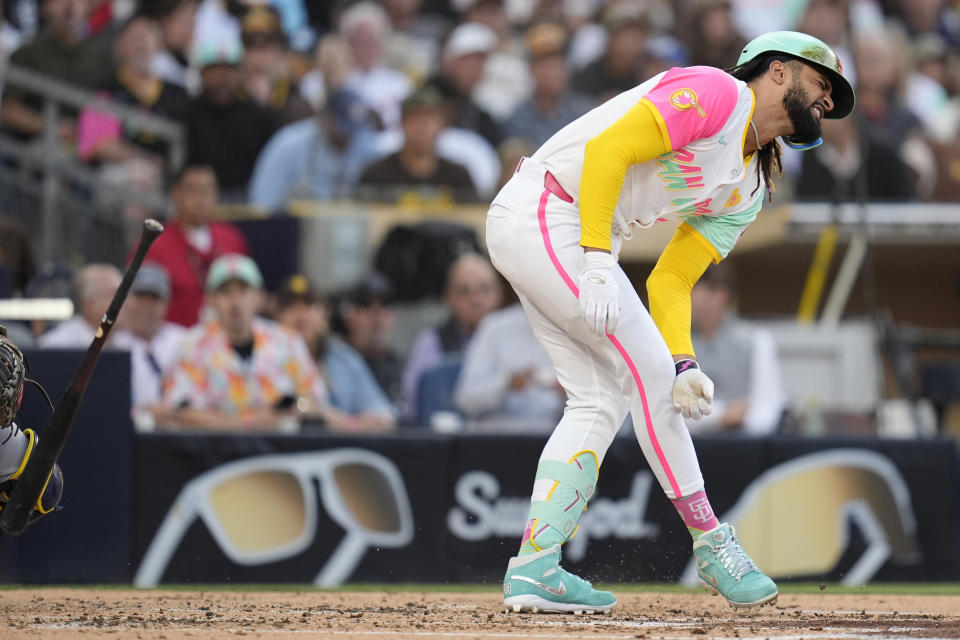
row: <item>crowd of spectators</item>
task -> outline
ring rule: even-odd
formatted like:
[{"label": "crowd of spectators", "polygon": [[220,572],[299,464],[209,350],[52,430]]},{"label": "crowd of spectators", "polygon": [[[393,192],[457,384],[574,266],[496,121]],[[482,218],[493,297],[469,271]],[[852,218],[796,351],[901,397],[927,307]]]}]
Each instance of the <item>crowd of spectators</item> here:
[{"label": "crowd of spectators", "polygon": [[[247,203],[274,215],[298,200],[401,200],[411,192],[465,202],[488,202],[518,164],[556,131],[613,95],[675,65],[733,66],[744,43],[765,30],[796,28],[821,38],[837,50],[858,92],[855,117],[824,122],[824,145],[804,154],[785,150],[781,196],[810,200],[956,201],[960,188],[960,15],[947,0],[677,0],[335,0],[6,0],[2,5],[0,57],[13,64],[183,125],[187,159],[169,173],[171,147],[147,128],[129,128],[104,110],[61,108],[57,135],[65,152],[120,181],[164,192],[170,203],[163,232],[136,280],[110,346],[131,351],[133,416],[141,428],[282,428],[313,422],[341,431],[380,432],[432,420],[422,405],[424,376],[450,373],[448,408],[478,430],[514,425],[552,427],[566,397],[518,305],[502,307],[508,295],[486,258],[470,252],[451,262],[442,296],[447,316],[419,332],[408,353],[398,353],[392,339],[396,303],[389,279],[374,272],[348,291],[327,297],[304,274],[292,274],[270,292],[241,230],[214,218],[222,204]],[[699,284],[694,296],[694,340],[706,368],[717,373],[718,412],[700,429],[762,431],[774,429],[784,404],[768,337],[735,317],[731,280],[720,271]],[[73,273],[44,270],[15,284],[19,294],[68,287],[76,315],[56,326],[13,327],[46,349],[88,345],[121,275],[114,265],[90,264]],[[41,138],[45,124],[42,97],[13,84],[2,87],[2,132],[25,143]],[[742,346],[732,359],[718,344]]]},{"label": "crowd of spectators", "polygon": [[[960,15],[947,0],[819,0],[756,2],[745,0],[540,0],[343,0],[317,3],[295,0],[7,0],[3,5],[0,52],[9,62],[183,124],[191,160],[214,167],[224,202],[251,202],[272,212],[283,211],[291,200],[369,197],[393,201],[407,189],[444,193],[458,201],[489,200],[518,149],[533,150],[560,128],[604,100],[671,66],[696,65],[732,66],[743,44],[763,30],[797,27],[835,47],[857,88],[858,110],[851,122],[825,128],[826,145],[810,154],[785,153],[802,199],[949,200],[957,190],[955,173],[942,168],[953,163],[960,120]],[[63,109],[58,133],[66,148],[97,167],[131,163],[128,173],[161,172],[167,145],[147,130],[130,130],[105,113]],[[25,141],[38,136],[44,127],[41,97],[13,85],[3,87],[2,130]],[[162,179],[143,181],[158,190]]]}]

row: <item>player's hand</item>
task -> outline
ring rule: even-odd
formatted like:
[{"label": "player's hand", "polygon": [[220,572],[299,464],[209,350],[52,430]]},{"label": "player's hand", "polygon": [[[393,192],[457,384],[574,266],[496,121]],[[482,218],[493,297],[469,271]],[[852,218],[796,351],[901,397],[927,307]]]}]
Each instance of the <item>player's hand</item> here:
[{"label": "player's hand", "polygon": [[695,360],[682,360],[676,363],[677,373],[673,387],[672,394],[674,407],[684,418],[697,420],[706,415],[711,415],[713,408],[714,383],[699,368]]},{"label": "player's hand", "polygon": [[588,327],[598,338],[614,331],[619,321],[620,309],[619,288],[614,277],[616,261],[611,254],[600,251],[590,251],[584,253],[584,267],[579,278],[579,300],[581,312]]}]

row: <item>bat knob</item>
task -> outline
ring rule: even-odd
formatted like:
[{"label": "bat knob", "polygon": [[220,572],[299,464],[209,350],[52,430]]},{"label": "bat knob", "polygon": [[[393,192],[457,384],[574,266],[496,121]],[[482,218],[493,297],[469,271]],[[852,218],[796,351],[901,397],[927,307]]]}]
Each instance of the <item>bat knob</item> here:
[{"label": "bat knob", "polygon": [[164,228],[162,224],[158,221],[151,218],[144,221],[144,231],[149,234],[158,235],[163,232]]}]

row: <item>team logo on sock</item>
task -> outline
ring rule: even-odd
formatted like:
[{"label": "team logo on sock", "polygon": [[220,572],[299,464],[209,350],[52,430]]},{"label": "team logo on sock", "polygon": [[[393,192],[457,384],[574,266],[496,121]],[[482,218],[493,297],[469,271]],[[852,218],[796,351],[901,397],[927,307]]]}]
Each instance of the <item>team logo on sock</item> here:
[{"label": "team logo on sock", "polygon": [[712,520],[714,515],[708,499],[705,497],[700,497],[690,502],[689,507],[693,519],[699,522],[708,522]]}]

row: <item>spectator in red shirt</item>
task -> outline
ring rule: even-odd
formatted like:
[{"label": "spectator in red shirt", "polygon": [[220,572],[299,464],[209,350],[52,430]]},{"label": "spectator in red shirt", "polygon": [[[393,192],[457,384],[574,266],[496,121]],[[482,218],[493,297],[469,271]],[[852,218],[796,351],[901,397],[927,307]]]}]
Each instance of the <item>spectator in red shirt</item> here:
[{"label": "spectator in red shirt", "polygon": [[241,232],[232,224],[212,221],[219,197],[216,176],[211,166],[199,164],[187,164],[176,177],[170,192],[173,209],[164,231],[150,249],[147,260],[158,263],[166,269],[171,281],[171,295],[166,320],[188,327],[197,323],[204,298],[204,285],[210,265],[218,256],[236,253],[249,254],[247,242]]}]

